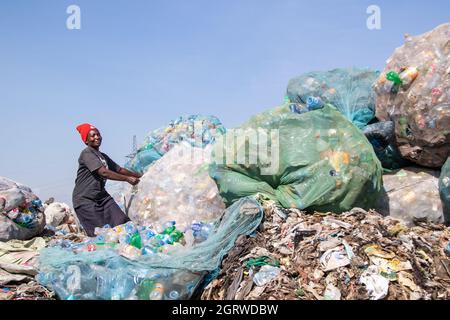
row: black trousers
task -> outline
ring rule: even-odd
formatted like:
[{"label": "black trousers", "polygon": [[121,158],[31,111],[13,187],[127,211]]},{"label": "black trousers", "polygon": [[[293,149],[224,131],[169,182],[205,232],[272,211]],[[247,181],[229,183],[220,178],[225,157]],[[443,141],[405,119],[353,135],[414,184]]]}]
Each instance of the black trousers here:
[{"label": "black trousers", "polygon": [[75,208],[74,209],[82,227],[84,228],[88,236],[91,237],[95,236],[94,231],[95,227],[102,227],[107,224],[108,224],[112,227],[126,223],[130,220],[120,208],[117,204],[112,197],[108,197],[103,200],[96,202],[94,201],[80,205]]}]

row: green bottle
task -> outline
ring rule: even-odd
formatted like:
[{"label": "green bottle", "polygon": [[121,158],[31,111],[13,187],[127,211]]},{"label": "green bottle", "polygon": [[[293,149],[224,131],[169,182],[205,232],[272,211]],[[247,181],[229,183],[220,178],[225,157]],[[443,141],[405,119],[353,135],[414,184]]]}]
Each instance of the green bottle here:
[{"label": "green bottle", "polygon": [[165,230],[161,233],[169,235],[176,230],[176,227],[175,226],[172,226],[168,227],[165,229],[163,229]]},{"label": "green bottle", "polygon": [[174,231],[170,234],[170,236],[171,239],[174,243],[177,242],[184,236],[182,232],[178,230],[176,230]]},{"label": "green bottle", "polygon": [[389,71],[386,75],[386,79],[393,82],[396,85],[402,85],[402,81],[398,73],[394,71]]},{"label": "green bottle", "polygon": [[137,294],[139,300],[149,300],[150,293],[152,292],[155,287],[155,283],[153,280],[149,279],[143,279],[138,289]]},{"label": "green bottle", "polygon": [[139,249],[143,248],[142,247],[142,244],[141,237],[139,233],[136,233],[132,235],[130,241],[130,245],[135,247]]}]

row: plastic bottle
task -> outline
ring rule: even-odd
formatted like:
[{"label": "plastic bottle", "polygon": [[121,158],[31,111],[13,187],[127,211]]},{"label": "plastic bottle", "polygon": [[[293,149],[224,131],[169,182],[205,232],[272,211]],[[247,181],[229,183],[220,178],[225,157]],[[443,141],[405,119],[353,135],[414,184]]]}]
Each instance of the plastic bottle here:
[{"label": "plastic bottle", "polygon": [[164,291],[164,286],[163,284],[158,282],[159,283],[155,283],[155,286],[151,293],[150,292],[149,299],[152,300],[161,300],[163,299]]},{"label": "plastic bottle", "polygon": [[141,300],[149,300],[151,292],[153,291],[155,287],[155,283],[154,280],[150,279],[143,279],[140,284],[137,291],[137,295],[140,301]]},{"label": "plastic bottle", "polygon": [[280,268],[271,266],[269,265],[265,265],[261,267],[260,271],[255,274],[253,279],[254,283],[258,286],[262,286],[268,283],[274,279],[278,276],[280,272]]},{"label": "plastic bottle", "polygon": [[402,81],[398,73],[394,71],[389,71],[386,75],[386,79],[393,82],[396,85],[401,85],[402,83]]},{"label": "plastic bottle", "polygon": [[136,232],[136,233],[131,236],[130,239],[130,245],[135,247],[139,249],[143,248],[142,247],[142,243],[140,234]]},{"label": "plastic bottle", "polygon": [[402,85],[404,86],[408,86],[416,79],[419,74],[418,69],[414,67],[407,67],[406,69],[402,71],[399,75],[400,80],[402,81]]},{"label": "plastic bottle", "polygon": [[307,99],[307,108],[310,110],[316,110],[322,108],[324,104],[320,97],[316,97],[310,96]]}]

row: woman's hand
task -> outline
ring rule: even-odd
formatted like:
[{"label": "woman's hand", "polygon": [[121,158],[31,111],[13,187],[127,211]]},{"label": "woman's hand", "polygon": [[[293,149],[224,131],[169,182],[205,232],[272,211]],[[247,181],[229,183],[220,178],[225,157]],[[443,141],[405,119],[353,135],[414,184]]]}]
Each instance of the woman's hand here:
[{"label": "woman's hand", "polygon": [[127,177],[127,180],[126,181],[130,184],[134,186],[137,185],[140,181],[140,179],[135,177]]}]

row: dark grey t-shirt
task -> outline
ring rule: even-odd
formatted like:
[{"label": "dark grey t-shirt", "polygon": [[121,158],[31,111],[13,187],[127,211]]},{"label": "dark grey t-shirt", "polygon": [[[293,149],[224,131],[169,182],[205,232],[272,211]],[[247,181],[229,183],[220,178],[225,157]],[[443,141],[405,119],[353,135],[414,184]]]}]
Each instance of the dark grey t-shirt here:
[{"label": "dark grey t-shirt", "polygon": [[75,183],[75,187],[73,191],[73,204],[74,208],[86,203],[97,202],[101,201],[110,196],[105,189],[106,179],[102,178],[96,171],[103,166],[107,167],[109,170],[119,172],[120,166],[118,165],[105,154],[90,147],[87,147],[82,151],[78,160],[79,166]]}]

